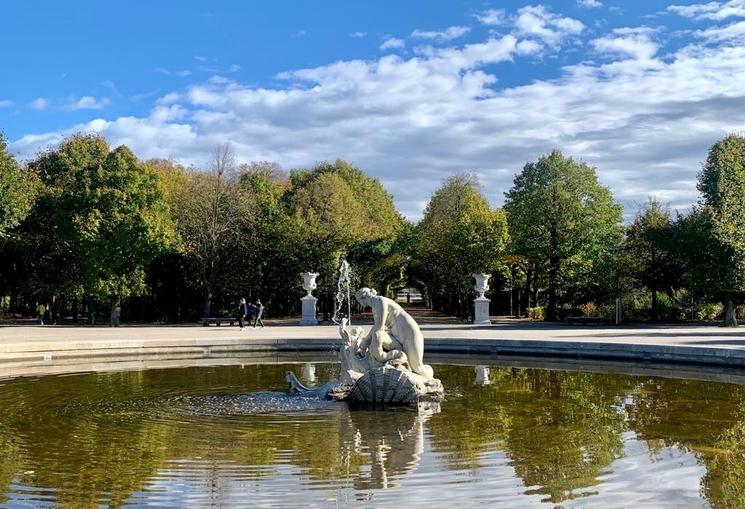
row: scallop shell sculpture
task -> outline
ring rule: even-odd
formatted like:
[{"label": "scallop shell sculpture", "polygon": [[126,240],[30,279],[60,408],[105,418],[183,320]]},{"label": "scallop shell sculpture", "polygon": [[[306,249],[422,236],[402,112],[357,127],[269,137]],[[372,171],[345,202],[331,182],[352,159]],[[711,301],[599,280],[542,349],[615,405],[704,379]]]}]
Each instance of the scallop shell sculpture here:
[{"label": "scallop shell sculpture", "polygon": [[408,376],[406,372],[389,366],[384,366],[368,371],[355,381],[346,399],[351,402],[357,403],[380,404],[412,404],[418,402],[421,392],[416,383]]}]

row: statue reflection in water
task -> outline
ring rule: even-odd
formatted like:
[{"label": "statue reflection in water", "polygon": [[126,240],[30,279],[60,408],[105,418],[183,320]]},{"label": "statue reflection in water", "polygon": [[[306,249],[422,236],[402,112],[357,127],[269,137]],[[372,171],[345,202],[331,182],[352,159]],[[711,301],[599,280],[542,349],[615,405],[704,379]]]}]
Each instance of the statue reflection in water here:
[{"label": "statue reflection in water", "polygon": [[354,455],[369,456],[370,465],[369,474],[365,469],[358,471],[354,479],[354,488],[358,490],[387,489],[396,486],[396,480],[415,469],[420,462],[424,447],[424,425],[434,413],[440,413],[440,404],[436,402],[421,402],[415,407],[403,407],[382,412],[374,409],[367,410],[359,408],[346,408],[342,411],[348,415],[342,417],[341,439],[351,445]]},{"label": "statue reflection in water", "polygon": [[474,384],[480,386],[485,386],[491,384],[490,377],[490,371],[489,367],[481,365],[477,365],[479,366],[474,366],[475,376]]}]

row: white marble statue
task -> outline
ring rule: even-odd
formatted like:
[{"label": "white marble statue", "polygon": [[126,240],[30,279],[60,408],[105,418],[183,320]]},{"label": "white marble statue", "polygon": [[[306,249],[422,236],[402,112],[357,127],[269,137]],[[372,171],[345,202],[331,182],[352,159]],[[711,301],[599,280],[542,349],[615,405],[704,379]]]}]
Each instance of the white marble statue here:
[{"label": "white marble statue", "polygon": [[415,320],[396,302],[383,296],[379,296],[372,288],[360,288],[354,296],[361,305],[371,307],[373,312],[374,324],[367,336],[362,341],[360,351],[364,355],[369,351],[373,358],[379,362],[384,363],[401,358],[401,350],[405,355],[412,372],[430,380],[434,376],[431,366],[423,364],[424,338]]}]

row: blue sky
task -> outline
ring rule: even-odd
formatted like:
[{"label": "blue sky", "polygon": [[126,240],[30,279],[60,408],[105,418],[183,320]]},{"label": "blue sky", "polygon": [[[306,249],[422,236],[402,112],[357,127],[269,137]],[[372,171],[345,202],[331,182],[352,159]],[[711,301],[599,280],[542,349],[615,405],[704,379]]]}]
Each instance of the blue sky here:
[{"label": "blue sky", "polygon": [[348,159],[384,182],[407,217],[418,218],[431,192],[448,174],[469,171],[479,174],[491,203],[498,206],[522,164],[555,147],[597,166],[601,180],[611,187],[630,215],[651,193],[680,209],[696,200],[694,180],[709,145],[728,132],[742,132],[745,118],[745,0],[707,2],[578,0],[548,2],[418,1],[125,2],[5,0],[0,3],[2,18],[3,75],[0,81],[0,126],[11,142],[11,149],[22,159],[76,131],[101,131],[113,144],[126,143],[142,158],[169,157],[204,168],[216,143],[231,142],[240,160],[275,160],[287,169],[337,157]]}]

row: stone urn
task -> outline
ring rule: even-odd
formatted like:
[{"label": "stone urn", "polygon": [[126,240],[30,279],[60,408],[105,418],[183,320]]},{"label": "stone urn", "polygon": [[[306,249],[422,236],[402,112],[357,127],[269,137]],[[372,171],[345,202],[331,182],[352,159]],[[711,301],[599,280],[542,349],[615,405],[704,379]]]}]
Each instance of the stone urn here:
[{"label": "stone urn", "polygon": [[311,272],[305,272],[300,274],[303,279],[303,283],[302,286],[305,291],[306,289],[307,295],[305,296],[312,296],[312,291],[317,288],[316,279],[319,274]]},{"label": "stone urn", "polygon": [[474,277],[476,281],[474,288],[479,294],[478,298],[483,299],[485,298],[484,293],[489,290],[488,280],[489,280],[492,274],[478,273],[473,273],[471,277]]}]

